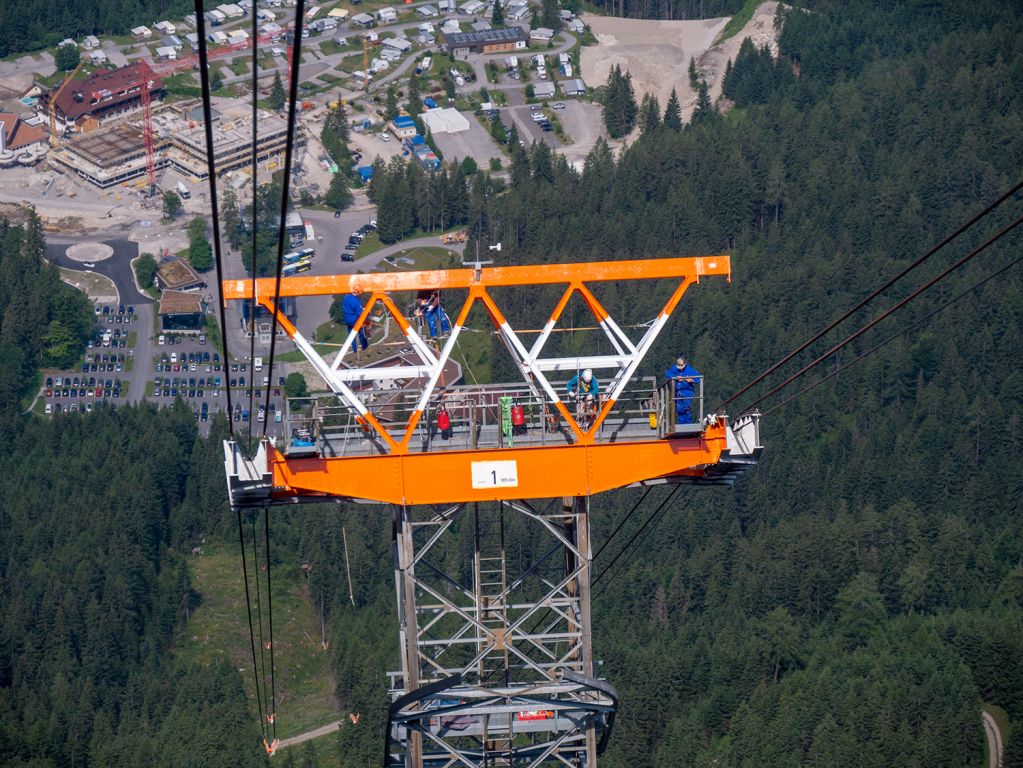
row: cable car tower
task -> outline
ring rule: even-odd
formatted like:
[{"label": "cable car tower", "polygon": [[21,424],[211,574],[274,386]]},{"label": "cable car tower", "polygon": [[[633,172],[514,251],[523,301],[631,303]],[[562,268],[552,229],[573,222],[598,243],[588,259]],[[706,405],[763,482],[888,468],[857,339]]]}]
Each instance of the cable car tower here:
[{"label": "cable car tower", "polygon": [[[235,442],[225,442],[225,467],[232,506],[245,507],[337,500],[390,504],[393,526],[392,548],[400,628],[401,670],[391,674],[391,702],[384,754],[387,766],[533,766],[553,764],[593,768],[611,736],[618,696],[595,668],[590,615],[592,497],[609,489],[656,484],[730,485],[759,455],[759,414],[745,414],[732,422],[723,414],[702,414],[702,381],[692,409],[695,423],[676,426],[673,384],[634,376],[687,289],[704,277],[731,276],[727,255],[615,262],[468,268],[443,271],[284,277],[276,298],[274,279],[224,281],[223,300],[253,300],[277,316],[277,320],[334,394],[288,410],[282,437],[264,440],[250,460]],[[446,380],[451,355],[475,304],[481,304],[522,375],[519,383],[451,386]],[[362,314],[332,363],[319,354],[276,305],[279,297],[347,294],[355,289],[368,298]],[[669,281],[673,287],[660,313],[634,343],[595,297],[591,284],[626,281]],[[399,308],[391,294],[427,288],[464,291],[466,295],[442,348],[431,347]],[[583,299],[615,352],[571,357],[544,357],[544,350],[573,295]],[[501,311],[493,289],[556,284],[564,288],[545,326],[528,346]],[[351,365],[351,344],[375,310],[399,326],[406,344],[395,365],[378,367]],[[585,367],[600,373],[602,396],[589,404],[564,397],[564,380]]]}]

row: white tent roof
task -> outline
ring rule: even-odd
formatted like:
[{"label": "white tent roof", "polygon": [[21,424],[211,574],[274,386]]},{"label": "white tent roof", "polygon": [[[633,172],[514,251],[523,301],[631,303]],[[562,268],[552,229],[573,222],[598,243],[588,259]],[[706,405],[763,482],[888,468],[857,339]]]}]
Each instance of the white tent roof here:
[{"label": "white tent roof", "polygon": [[422,117],[429,130],[433,133],[456,133],[469,130],[470,126],[468,119],[454,108],[437,108],[424,113]]}]

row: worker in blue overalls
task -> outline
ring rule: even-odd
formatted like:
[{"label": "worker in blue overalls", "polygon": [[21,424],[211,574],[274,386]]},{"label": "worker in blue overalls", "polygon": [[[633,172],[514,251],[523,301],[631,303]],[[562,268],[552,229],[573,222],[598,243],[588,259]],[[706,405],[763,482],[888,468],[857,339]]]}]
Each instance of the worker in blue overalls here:
[{"label": "worker in blue overalls", "polygon": [[438,334],[438,324],[440,327],[440,333],[443,334],[450,332],[450,327],[449,320],[441,305],[440,290],[433,290],[426,301],[422,306],[422,310],[428,325],[430,336],[432,338],[436,338]]},{"label": "worker in blue overalls", "polygon": [[[353,286],[350,293],[345,296],[342,303],[342,314],[344,323],[350,334],[362,313],[364,308],[359,297],[361,291],[357,286]],[[368,349],[368,342],[364,328],[360,328],[357,336],[352,343],[352,351],[357,353],[359,344],[362,350]]]},{"label": "worker in blue overalls", "polygon": [[674,395],[677,424],[689,424],[693,423],[692,407],[694,398],[694,385],[696,381],[702,378],[698,371],[689,363],[684,355],[680,355],[672,366],[668,368],[665,374],[666,380],[674,382]]}]

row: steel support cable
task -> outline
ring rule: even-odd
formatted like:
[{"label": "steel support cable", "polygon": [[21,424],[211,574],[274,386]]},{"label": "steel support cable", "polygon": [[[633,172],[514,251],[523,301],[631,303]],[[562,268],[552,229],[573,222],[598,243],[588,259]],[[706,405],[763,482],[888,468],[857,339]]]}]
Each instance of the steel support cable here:
[{"label": "steel support cable", "polygon": [[[263,632],[263,622],[261,600],[261,592],[259,575],[259,562],[257,546],[256,517],[254,512],[251,519],[253,555],[253,561],[256,568],[255,578],[258,633],[260,649],[260,661],[261,675],[265,704],[270,705],[266,695],[267,691],[266,656],[266,650]],[[265,709],[261,714],[262,720],[267,721],[267,711]]]},{"label": "steel support cable", "polygon": [[252,618],[251,605],[251,598],[249,590],[249,581],[247,571],[247,560],[245,548],[244,531],[240,507],[236,507],[237,522],[242,559],[245,590],[246,605],[250,638],[250,644],[256,691],[256,700],[262,738],[266,743],[267,733],[265,726],[261,696],[260,683],[256,658],[255,641]]},{"label": "steel support cable", "polygon": [[[252,250],[250,268],[252,284],[252,296],[249,314],[250,348],[249,361],[253,364],[255,355],[256,321],[257,305],[255,300],[256,290],[256,276],[258,243],[257,234],[258,220],[257,211],[258,189],[258,65],[258,15],[253,7],[251,21],[252,57],[251,98],[252,142],[251,163],[252,185],[251,226],[251,246]],[[255,379],[253,375],[248,388],[248,401],[250,416],[248,423],[248,442],[247,451],[252,453],[252,432],[254,417],[254,395]]]},{"label": "steel support cable", "polygon": [[679,483],[668,495],[633,535],[630,539],[619,551],[612,560],[600,573],[595,576],[591,582],[591,590],[600,580],[614,565],[658,515],[663,511],[667,509],[669,504],[672,502],[683,486]]},{"label": "steel support cable", "polygon": [[[299,73],[301,62],[301,45],[305,0],[297,0],[296,5],[295,27],[293,31],[292,56],[289,74],[289,96],[288,127],[285,151],[285,163],[283,171],[283,185],[278,232],[278,242],[273,306],[270,347],[268,362],[268,382],[272,385],[279,308],[278,303],[282,276],[286,219],[289,205],[289,197],[291,169],[293,161],[296,124]],[[269,412],[271,388],[269,385],[266,389],[264,415]],[[269,420],[264,417],[262,433],[265,439]]]},{"label": "steel support cable", "polygon": [[271,556],[268,517],[268,507],[264,507],[264,544],[267,573],[267,593],[270,663],[270,673],[271,695],[270,699],[272,734],[276,740],[276,696],[273,627],[271,581]]},{"label": "steel support cable", "polygon": [[750,411],[765,400],[780,392],[807,372],[869,330],[927,290],[950,275],[1023,222],[1023,216],[1021,216],[949,267],[911,293],[808,364],[745,408],[744,412]]},{"label": "steel support cable", "polygon": [[948,307],[1019,264],[1023,261],[1023,256],[1020,256],[947,301],[943,303],[901,330],[872,347],[852,360],[842,365],[819,380],[808,386],[766,411],[763,416],[767,416],[783,407],[837,375],[847,368],[859,362],[893,341],[899,338],[922,324]]},{"label": "steel support cable", "polygon": [[[225,370],[229,360],[225,306],[223,298],[219,295],[224,277],[222,261],[219,213],[214,156],[209,75],[209,62],[205,29],[204,9],[202,0],[195,0],[194,6],[196,17],[200,70],[206,152],[206,161],[210,194],[213,231],[213,244],[218,290],[219,315],[221,327],[222,347]],[[226,402],[228,410],[228,424],[231,437],[235,436],[231,413],[232,405],[231,390],[229,385],[226,389]]]},{"label": "steel support cable", "polygon": [[791,351],[720,404],[715,410],[719,410],[735,400],[754,386],[762,381],[812,344],[817,341],[934,255],[948,244],[966,231],[1023,188],[1023,179],[1005,193],[904,269],[835,320]]}]

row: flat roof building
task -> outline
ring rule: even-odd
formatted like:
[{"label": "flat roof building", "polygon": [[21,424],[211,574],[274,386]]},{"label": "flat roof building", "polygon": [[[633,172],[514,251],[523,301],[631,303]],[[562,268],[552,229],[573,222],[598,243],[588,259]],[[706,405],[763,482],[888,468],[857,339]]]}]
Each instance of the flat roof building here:
[{"label": "flat roof building", "polygon": [[352,16],[351,21],[355,26],[364,27],[371,27],[375,22],[374,17],[366,13],[359,13]]},{"label": "flat roof building", "polygon": [[534,84],[534,98],[545,99],[553,97],[555,93],[555,87],[553,83],[547,82],[542,82]]},{"label": "flat roof building", "polygon": [[159,311],[162,331],[188,331],[199,332],[204,330],[207,307],[200,293],[166,290],[161,293]]},{"label": "flat roof building", "polygon": [[443,32],[444,47],[447,52],[453,55],[459,52],[486,53],[520,50],[527,48],[527,36],[525,30],[520,27],[511,27],[502,29],[495,29],[462,33]]},{"label": "flat roof building", "polygon": [[571,96],[584,95],[586,92],[586,87],[582,79],[577,79],[568,80],[562,81],[562,87],[566,95]]},{"label": "flat roof building", "polygon": [[176,257],[173,257],[160,263],[156,270],[156,279],[161,291],[181,292],[182,291],[197,290],[206,286],[205,282],[197,272],[186,262]]},{"label": "flat roof building", "polygon": [[539,27],[530,31],[529,39],[538,42],[547,42],[551,41],[554,35],[554,30],[543,27]]}]

